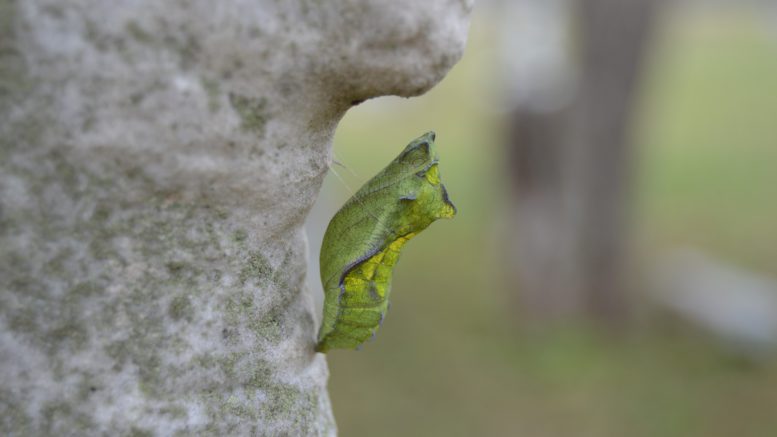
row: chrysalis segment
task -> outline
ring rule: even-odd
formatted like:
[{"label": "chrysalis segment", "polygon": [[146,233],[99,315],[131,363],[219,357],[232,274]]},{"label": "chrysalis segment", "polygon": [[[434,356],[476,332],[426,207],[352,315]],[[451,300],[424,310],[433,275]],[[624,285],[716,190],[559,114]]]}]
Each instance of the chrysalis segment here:
[{"label": "chrysalis segment", "polygon": [[316,350],[322,352],[335,348],[355,348],[373,336],[382,322],[388,308],[392,270],[405,243],[437,219],[453,217],[456,212],[440,179],[434,143],[434,133],[430,132],[411,142],[399,156],[361,188],[332,219],[325,234],[320,257],[322,282],[325,290],[324,315]]}]

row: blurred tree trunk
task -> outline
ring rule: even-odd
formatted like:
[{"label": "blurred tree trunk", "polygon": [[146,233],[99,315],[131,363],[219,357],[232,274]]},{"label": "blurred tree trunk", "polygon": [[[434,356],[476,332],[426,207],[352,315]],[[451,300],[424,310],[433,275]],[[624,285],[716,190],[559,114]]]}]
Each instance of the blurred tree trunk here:
[{"label": "blurred tree trunk", "polygon": [[513,111],[509,150],[509,164],[514,186],[515,218],[518,231],[513,246],[519,266],[514,283],[518,284],[527,312],[539,318],[589,315],[613,323],[625,318],[626,303],[624,274],[628,196],[632,184],[633,154],[629,125],[634,105],[642,59],[658,0],[581,0],[575,3],[577,38],[574,38],[579,65],[574,94],[563,106],[543,111],[521,104]]}]

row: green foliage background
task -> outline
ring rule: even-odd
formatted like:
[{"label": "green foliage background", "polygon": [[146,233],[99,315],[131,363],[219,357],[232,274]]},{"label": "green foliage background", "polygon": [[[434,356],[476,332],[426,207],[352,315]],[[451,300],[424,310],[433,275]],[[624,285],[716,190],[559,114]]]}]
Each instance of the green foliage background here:
[{"label": "green foliage background", "polygon": [[[425,96],[410,100],[387,98],[367,102],[349,112],[334,139],[337,159],[355,173],[336,168],[353,190],[390,161],[409,140],[430,129],[436,130],[443,178],[459,213],[454,220],[439,222],[408,244],[395,271],[391,310],[375,341],[359,352],[333,351],[328,356],[331,371],[330,390],[341,436],[600,436],[755,437],[777,435],[777,363],[742,361],[699,332],[661,313],[650,312],[627,334],[608,339],[578,321],[543,333],[530,333],[514,321],[520,316],[511,293],[519,292],[502,278],[501,237],[512,226],[503,218],[506,181],[502,145],[505,130],[500,116],[492,47],[495,36],[489,16],[476,15],[464,59],[439,86]],[[667,248],[685,245],[698,247],[747,268],[777,275],[777,30],[757,12],[732,5],[710,9],[674,10],[664,16],[647,72],[636,124],[640,157],[634,216],[637,257],[647,264]],[[330,174],[321,201],[338,206],[351,194],[342,182]]]}]

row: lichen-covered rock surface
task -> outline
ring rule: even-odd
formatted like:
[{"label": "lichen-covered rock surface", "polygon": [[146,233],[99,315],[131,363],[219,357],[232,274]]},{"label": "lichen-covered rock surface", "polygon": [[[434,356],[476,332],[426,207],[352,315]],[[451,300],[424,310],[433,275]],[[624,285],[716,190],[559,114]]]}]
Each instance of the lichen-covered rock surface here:
[{"label": "lichen-covered rock surface", "polygon": [[467,1],[247,0],[209,1],[0,0],[0,435],[20,436],[149,435],[334,435],[336,430],[326,388],[326,357],[313,351],[318,318],[304,285],[306,240],[300,228],[328,169],[332,134],[340,117],[356,102],[383,94],[416,95],[436,84],[457,60],[463,47],[470,5]]}]

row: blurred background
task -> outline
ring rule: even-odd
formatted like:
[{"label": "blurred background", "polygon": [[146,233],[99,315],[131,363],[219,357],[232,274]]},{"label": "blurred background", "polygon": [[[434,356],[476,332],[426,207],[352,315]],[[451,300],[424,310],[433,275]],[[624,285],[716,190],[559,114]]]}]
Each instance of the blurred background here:
[{"label": "blurred background", "polygon": [[320,310],[322,292],[317,267],[321,239],[328,220],[350,195],[391,160],[412,139],[429,130],[436,130],[442,177],[459,212],[455,219],[437,222],[407,246],[395,270],[391,309],[376,339],[359,351],[329,352],[330,394],[342,436],[764,436],[777,434],[777,1],[549,0],[482,0],[477,4],[464,57],[443,82],[426,95],[415,99],[383,98],[368,101],[350,111],[340,125],[334,142],[335,164],[308,222],[311,264],[308,280]]}]

